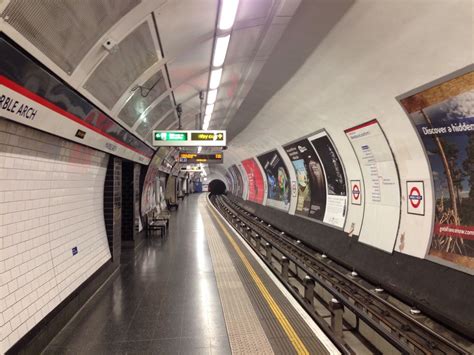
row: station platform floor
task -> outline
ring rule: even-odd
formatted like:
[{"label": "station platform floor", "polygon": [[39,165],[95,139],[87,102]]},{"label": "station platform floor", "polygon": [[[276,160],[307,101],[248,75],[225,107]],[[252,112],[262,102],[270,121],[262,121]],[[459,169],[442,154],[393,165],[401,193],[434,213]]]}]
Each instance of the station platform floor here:
[{"label": "station platform floor", "polygon": [[172,213],[169,235],[163,239],[158,236],[151,236],[135,257],[122,264],[117,276],[98,291],[94,296],[52,341],[42,353],[47,354],[73,353],[78,354],[254,354],[339,354],[338,350],[264,265],[216,212],[210,205],[205,194],[189,195],[182,201],[177,212]]}]

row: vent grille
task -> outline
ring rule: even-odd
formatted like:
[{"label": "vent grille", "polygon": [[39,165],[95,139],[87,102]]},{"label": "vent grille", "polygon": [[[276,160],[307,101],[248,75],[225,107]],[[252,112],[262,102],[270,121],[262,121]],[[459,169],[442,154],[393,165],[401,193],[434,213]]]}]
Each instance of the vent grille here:
[{"label": "vent grille", "polygon": [[[138,119],[149,106],[156,99],[167,90],[166,84],[162,72],[160,71],[154,75],[146,82],[142,85],[143,89],[137,88],[133,95],[123,108],[119,114],[119,118],[128,125],[132,127]],[[146,98],[142,96],[146,94]],[[153,87],[151,91],[148,90]]]},{"label": "vent grille", "polygon": [[139,135],[143,136],[152,129],[152,128],[158,121],[160,119],[169,111],[173,108],[170,97],[168,95],[145,116],[143,122],[137,127],[136,131]]},{"label": "vent grille", "polygon": [[114,53],[108,55],[98,66],[84,86],[87,90],[103,103],[107,108],[111,109],[125,91],[145,70],[158,61],[157,53],[148,23],[146,21],[126,37],[118,46],[118,50]]},{"label": "vent grille", "polygon": [[55,0],[27,1],[23,0],[12,0],[1,15],[9,24],[62,69],[67,73],[71,74],[95,43],[122,17],[138,4],[141,0],[63,0],[59,1]]}]

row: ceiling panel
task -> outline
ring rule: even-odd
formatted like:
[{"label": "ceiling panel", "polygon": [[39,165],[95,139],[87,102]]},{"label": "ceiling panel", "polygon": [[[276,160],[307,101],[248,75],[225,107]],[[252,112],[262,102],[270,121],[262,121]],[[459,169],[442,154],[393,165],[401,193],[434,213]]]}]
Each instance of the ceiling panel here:
[{"label": "ceiling panel", "polygon": [[231,37],[231,38],[225,63],[227,64],[231,64],[239,61],[246,60],[253,56],[254,53],[262,32],[263,26],[253,26],[255,27],[250,27],[233,31]]},{"label": "ceiling panel", "polygon": [[159,71],[143,84],[141,90],[138,86],[119,114],[119,118],[128,125],[132,127],[141,115],[150,105],[155,100],[167,90],[167,88],[162,71]]},{"label": "ceiling panel", "polygon": [[[198,95],[200,89],[205,89],[205,85],[204,87],[196,87],[186,83],[180,86],[174,90],[174,94],[176,102],[179,103],[185,104],[187,101],[195,99],[199,104],[199,99]],[[207,78],[207,74],[206,72],[206,76]]]},{"label": "ceiling panel", "polygon": [[238,14],[237,12],[236,22],[249,21],[267,17],[275,1],[273,0],[257,0],[259,1],[251,0],[240,0],[239,5]]},{"label": "ceiling panel", "polygon": [[204,94],[207,90],[208,82],[208,71],[206,71],[201,74],[194,77],[186,82],[185,84],[181,85],[174,90],[175,99],[178,104],[181,103],[183,110],[183,115],[193,114],[193,115],[199,112],[200,105],[199,92],[203,90]]},{"label": "ceiling panel", "polygon": [[262,59],[270,55],[273,50],[275,46],[281,38],[284,32],[287,27],[287,23],[282,24],[276,23],[277,24],[272,24],[266,33],[259,48],[257,53],[257,57],[262,58]]},{"label": "ceiling panel", "polygon": [[99,64],[83,87],[92,94],[108,108],[111,109],[121,96],[144,71],[159,60],[148,21],[145,21],[118,44],[118,48],[116,52],[108,54],[106,58]]},{"label": "ceiling panel", "polygon": [[170,126],[175,121],[177,126],[177,118],[175,112],[176,111],[172,111],[161,121],[160,121],[158,125],[155,129],[158,130],[163,130]]},{"label": "ceiling panel", "polygon": [[281,1],[278,8],[278,16],[284,16],[288,17],[293,16],[299,6],[301,2],[301,0],[281,0]]},{"label": "ceiling panel", "polygon": [[218,0],[181,0],[179,1],[170,1],[155,12],[158,28],[165,57],[171,60],[178,57],[183,53],[196,46],[196,44],[213,37],[215,28]]},{"label": "ceiling panel", "polygon": [[237,62],[233,64],[225,66],[224,70],[222,75],[221,84],[218,94],[218,99],[231,98],[237,93],[240,83],[241,78],[245,73],[245,69],[250,64],[247,61],[243,62]]},{"label": "ceiling panel", "polygon": [[36,1],[12,0],[5,9],[1,16],[14,28],[62,69],[67,73],[71,74],[92,47],[105,33],[110,28],[122,17],[138,4],[141,0],[66,0],[56,1],[50,0]]},{"label": "ceiling panel", "polygon": [[163,118],[166,113],[170,111],[173,107],[171,97],[167,96],[162,100],[152,109],[148,112],[142,117],[142,121],[139,125],[136,130],[137,133],[142,136],[150,130],[157,122]]},{"label": "ceiling panel", "polygon": [[168,70],[173,87],[176,87],[198,75],[203,72],[208,71],[211,60],[213,41],[213,37],[195,46],[190,48],[186,51],[182,53],[179,57],[168,63]]}]

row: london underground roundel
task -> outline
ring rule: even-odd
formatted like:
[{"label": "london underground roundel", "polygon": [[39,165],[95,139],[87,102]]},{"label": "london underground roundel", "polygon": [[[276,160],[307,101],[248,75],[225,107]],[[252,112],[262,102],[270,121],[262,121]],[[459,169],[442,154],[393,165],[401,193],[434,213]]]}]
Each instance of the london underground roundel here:
[{"label": "london underground roundel", "polygon": [[407,197],[407,211],[409,214],[422,215],[422,217],[425,213],[424,211],[425,207],[424,204],[425,200],[424,193],[424,185],[423,181],[407,181],[407,191],[406,189]]}]

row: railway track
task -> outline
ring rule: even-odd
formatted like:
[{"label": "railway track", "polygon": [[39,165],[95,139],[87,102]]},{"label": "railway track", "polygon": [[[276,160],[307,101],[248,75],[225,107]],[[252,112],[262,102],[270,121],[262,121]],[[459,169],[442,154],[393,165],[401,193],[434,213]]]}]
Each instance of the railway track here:
[{"label": "railway track", "polygon": [[[357,351],[353,341],[346,341],[348,331],[355,335],[369,349],[375,353],[430,354],[472,354],[474,350],[472,342],[432,321],[427,322],[425,315],[420,315],[418,310],[409,307],[384,291],[359,277],[356,272],[348,270],[332,261],[324,254],[319,253],[237,205],[226,197],[221,196],[210,199],[225,219],[234,227],[273,270],[311,315],[316,322],[323,328],[343,353],[353,353]],[[316,309],[315,304],[325,306],[331,315],[327,322]],[[430,328],[426,323],[434,325]]]}]

